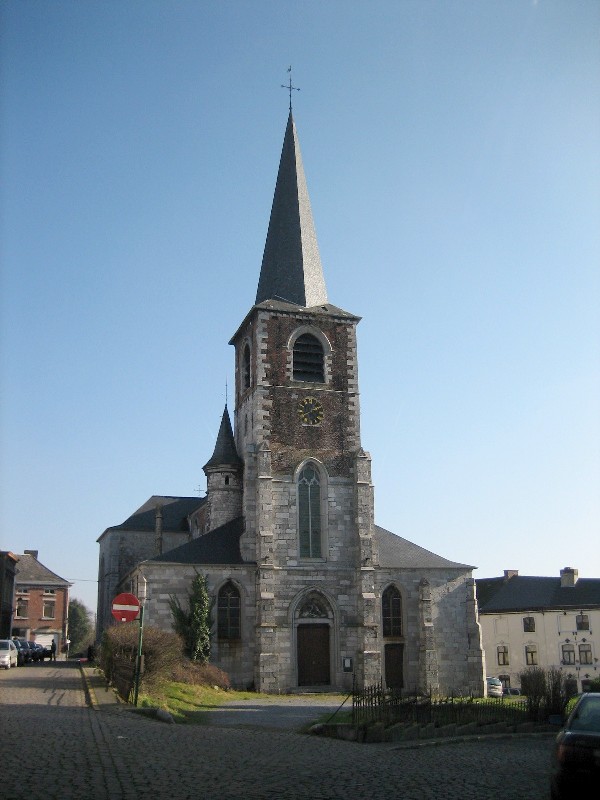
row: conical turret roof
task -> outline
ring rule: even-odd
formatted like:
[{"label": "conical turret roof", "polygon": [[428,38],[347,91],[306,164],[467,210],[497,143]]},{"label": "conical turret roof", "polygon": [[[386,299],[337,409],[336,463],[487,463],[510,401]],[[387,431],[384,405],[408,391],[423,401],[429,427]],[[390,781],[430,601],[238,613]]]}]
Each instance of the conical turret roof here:
[{"label": "conical turret roof", "polygon": [[306,307],[327,304],[327,295],[296,128],[291,111],[290,111],[284,139],[256,299],[256,304],[275,298]]},{"label": "conical turret roof", "polygon": [[236,468],[241,467],[243,463],[237,452],[227,405],[225,406],[214,451],[208,462],[204,465],[203,469],[205,472],[214,470],[223,467]]}]

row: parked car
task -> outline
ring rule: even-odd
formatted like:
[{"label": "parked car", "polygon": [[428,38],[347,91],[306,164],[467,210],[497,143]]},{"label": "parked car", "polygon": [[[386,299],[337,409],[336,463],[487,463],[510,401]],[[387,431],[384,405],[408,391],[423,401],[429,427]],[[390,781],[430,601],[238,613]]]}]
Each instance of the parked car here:
[{"label": "parked car", "polygon": [[8,670],[12,667],[18,666],[18,652],[14,643],[11,640],[5,639],[0,641],[0,666]]},{"label": "parked car", "polygon": [[586,693],[580,696],[555,740],[552,758],[551,791],[552,800],[565,800],[569,798],[583,796],[591,790],[597,791],[600,780],[600,693]]},{"label": "parked car", "polygon": [[17,650],[18,660],[18,667],[30,662],[31,660],[31,651],[23,645],[24,640],[16,639],[16,638],[12,640]]},{"label": "parked car", "polygon": [[34,662],[38,662],[43,660],[43,653],[44,649],[42,645],[34,641],[29,641],[28,643],[30,648],[32,651],[32,657]]},{"label": "parked car", "polygon": [[42,651],[42,656],[41,660],[47,659],[51,659],[52,657],[52,653],[51,646],[52,645],[48,644],[46,645],[42,645],[43,653]]},{"label": "parked car", "polygon": [[501,682],[498,678],[492,677],[486,677],[487,693],[488,697],[502,697],[503,693],[503,687]]},{"label": "parked car", "polygon": [[519,696],[521,693],[519,688],[514,687],[504,687],[503,690],[503,695],[508,696]]},{"label": "parked car", "polygon": [[18,639],[24,650],[25,654],[25,663],[30,663],[34,660],[33,655],[33,651],[29,644],[28,640],[22,639]]}]

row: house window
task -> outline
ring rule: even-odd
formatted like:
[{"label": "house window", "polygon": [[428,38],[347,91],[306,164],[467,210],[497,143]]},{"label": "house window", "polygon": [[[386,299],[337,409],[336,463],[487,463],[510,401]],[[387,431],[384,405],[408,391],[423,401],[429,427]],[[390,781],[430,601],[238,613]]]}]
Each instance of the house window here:
[{"label": "house window", "polygon": [[525,660],[527,666],[538,666],[538,653],[536,645],[526,645],[525,650]]},{"label": "house window", "polygon": [[383,637],[398,637],[402,636],[402,609],[401,596],[399,591],[395,586],[390,586],[384,591],[382,599],[382,611]]},{"label": "house window", "polygon": [[571,665],[575,664],[575,650],[574,645],[570,644],[562,644],[562,658],[563,664]]},{"label": "house window", "polygon": [[309,463],[301,470],[298,481],[298,509],[300,556],[304,558],[321,558],[321,491],[318,471]]},{"label": "house window", "polygon": [[578,631],[589,631],[589,616],[586,614],[580,614],[576,616],[576,625]]},{"label": "house window", "polygon": [[306,333],[298,337],[295,342],[293,352],[293,379],[300,381],[324,383],[324,357],[323,348],[319,340],[314,335]]},{"label": "house window", "polygon": [[218,624],[218,639],[223,640],[239,640],[241,637],[241,602],[240,593],[236,586],[229,580],[220,590],[218,594],[217,610]]},{"label": "house window", "polygon": [[43,613],[42,615],[44,619],[55,619],[55,601],[50,601],[44,600],[43,605]]},{"label": "house window", "polygon": [[28,594],[29,592],[29,587],[24,586],[22,587],[17,587],[16,589],[16,593],[19,594]]},{"label": "house window", "polygon": [[242,366],[242,383],[243,389],[248,389],[251,384],[250,359],[250,349],[248,344],[245,344],[243,351]]},{"label": "house window", "polygon": [[508,646],[502,645],[497,647],[497,662],[499,666],[509,665],[509,657]]},{"label": "house window", "polygon": [[55,595],[56,591],[55,589],[51,588],[45,587],[43,592],[45,596],[46,595]]},{"label": "house window", "polygon": [[592,651],[591,644],[579,644],[579,660],[581,664],[593,664]]},{"label": "house window", "polygon": [[530,616],[523,618],[523,631],[531,633],[535,631],[535,618]]},{"label": "house window", "polygon": [[16,606],[15,617],[18,618],[28,618],[28,599],[18,598],[16,602]]}]

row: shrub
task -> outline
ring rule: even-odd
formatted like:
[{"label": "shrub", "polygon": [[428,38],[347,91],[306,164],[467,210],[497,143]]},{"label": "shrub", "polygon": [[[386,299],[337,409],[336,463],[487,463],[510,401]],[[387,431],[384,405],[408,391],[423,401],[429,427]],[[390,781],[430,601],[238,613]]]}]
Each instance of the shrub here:
[{"label": "shrub", "polygon": [[538,720],[542,717],[552,715],[559,715],[563,712],[569,696],[569,682],[560,669],[554,667],[545,669],[538,667],[532,667],[520,673],[521,689],[526,698],[527,707],[529,715],[532,720]]},{"label": "shrub", "polygon": [[182,606],[178,598],[172,595],[169,599],[169,604],[173,617],[173,629],[183,638],[186,654],[194,661],[207,664],[210,654],[211,621],[210,616],[213,603],[208,593],[206,577],[196,572],[188,597],[188,607],[187,612]]},{"label": "shrub", "polygon": [[[183,641],[178,634],[152,627],[144,627],[143,636],[144,671],[141,681],[146,688],[163,680],[199,685],[217,686],[223,689],[230,689],[230,677],[216,666],[194,662],[185,657],[183,653]],[[139,622],[132,622],[112,626],[105,631],[102,639],[100,659],[101,666],[108,680],[112,679],[116,658],[134,661],[138,650]]]}]

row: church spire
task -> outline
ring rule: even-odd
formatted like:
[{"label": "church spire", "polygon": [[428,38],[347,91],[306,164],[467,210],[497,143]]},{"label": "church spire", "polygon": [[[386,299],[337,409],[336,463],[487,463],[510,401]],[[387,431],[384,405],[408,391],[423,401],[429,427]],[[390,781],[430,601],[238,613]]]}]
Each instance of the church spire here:
[{"label": "church spire", "polygon": [[227,405],[225,406],[214,451],[209,461],[205,464],[203,468],[205,472],[219,470],[222,468],[237,469],[243,464],[237,452]]},{"label": "church spire", "polygon": [[256,304],[275,298],[306,307],[327,304],[327,295],[296,128],[291,111],[290,110],[283,144],[256,299]]}]

